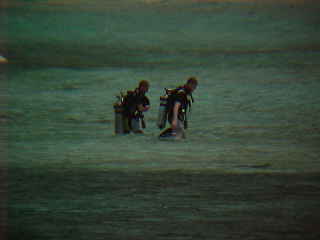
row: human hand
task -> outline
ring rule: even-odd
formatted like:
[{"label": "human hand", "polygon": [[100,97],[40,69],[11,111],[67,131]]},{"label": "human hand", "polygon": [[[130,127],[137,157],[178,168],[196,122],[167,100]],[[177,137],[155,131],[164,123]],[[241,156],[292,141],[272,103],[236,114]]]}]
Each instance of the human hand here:
[{"label": "human hand", "polygon": [[178,124],[177,120],[173,120],[171,124],[172,129],[175,130],[176,129]]}]

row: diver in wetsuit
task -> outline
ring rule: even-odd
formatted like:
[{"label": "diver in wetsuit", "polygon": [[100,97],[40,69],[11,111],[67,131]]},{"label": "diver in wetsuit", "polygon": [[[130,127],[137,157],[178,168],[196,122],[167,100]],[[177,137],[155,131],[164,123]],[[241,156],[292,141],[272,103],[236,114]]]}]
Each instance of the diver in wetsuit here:
[{"label": "diver in wetsuit", "polygon": [[145,128],[145,124],[143,112],[148,111],[150,107],[150,103],[149,99],[145,95],[149,89],[149,82],[145,80],[140,80],[138,88],[132,91],[127,91],[127,93],[124,97],[123,102],[124,112],[123,110],[124,129],[124,133],[131,133],[129,132],[138,133],[143,133],[140,127]]},{"label": "diver in wetsuit", "polygon": [[185,85],[172,90],[166,90],[168,96],[166,104],[166,112],[167,116],[166,117],[168,121],[171,126],[162,132],[159,137],[172,137],[176,139],[180,139],[185,138],[185,130],[187,127],[187,111],[191,106],[191,102],[193,102],[192,93],[197,87],[198,83],[197,79],[191,76],[187,81]]}]

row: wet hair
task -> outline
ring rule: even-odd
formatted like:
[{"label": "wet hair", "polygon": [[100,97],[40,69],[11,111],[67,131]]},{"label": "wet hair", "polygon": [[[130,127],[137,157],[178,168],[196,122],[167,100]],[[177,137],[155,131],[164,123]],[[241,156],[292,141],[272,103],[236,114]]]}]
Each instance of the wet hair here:
[{"label": "wet hair", "polygon": [[145,87],[149,88],[149,82],[146,80],[141,80],[139,83],[139,89],[141,87]]},{"label": "wet hair", "polygon": [[194,77],[190,77],[187,81],[187,85],[198,85],[198,80]]}]

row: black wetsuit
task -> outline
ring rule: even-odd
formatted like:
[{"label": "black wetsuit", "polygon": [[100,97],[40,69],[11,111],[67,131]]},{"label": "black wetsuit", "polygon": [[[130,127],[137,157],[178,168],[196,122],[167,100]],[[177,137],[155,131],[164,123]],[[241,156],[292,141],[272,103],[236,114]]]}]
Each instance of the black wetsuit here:
[{"label": "black wetsuit", "polygon": [[[187,116],[186,116],[188,108],[192,107],[191,106],[191,102],[193,101],[192,95],[189,89],[183,86],[172,90],[167,89],[168,99],[167,104],[167,108],[168,116],[167,114],[168,121],[171,125],[172,124],[173,116],[173,110],[176,103],[180,103],[181,105],[178,112],[178,121],[182,123],[183,127],[181,126],[183,129],[177,130],[173,136],[173,129],[170,127],[161,132],[159,136],[160,138],[177,137],[177,132],[183,139],[185,136],[184,131],[182,130],[187,128]],[[191,99],[188,98],[190,97]]]},{"label": "black wetsuit", "polygon": [[187,88],[183,87],[179,87],[175,89],[174,89],[170,95],[169,99],[168,100],[168,120],[171,125],[173,118],[173,109],[176,102],[177,104],[177,102],[181,104],[181,106],[179,109],[178,115],[178,119],[183,122],[186,126],[186,115],[187,109],[191,106],[191,102],[188,98],[188,96],[191,96],[191,93]]},{"label": "black wetsuit", "polygon": [[144,117],[142,113],[138,110],[138,106],[141,105],[145,106],[150,105],[150,101],[149,100],[145,95],[146,94],[142,93],[137,89],[133,90],[135,91],[127,91],[127,95],[124,98],[123,107],[124,105],[124,116],[128,118],[129,122],[129,126],[131,129],[131,120],[134,118],[142,118]]}]

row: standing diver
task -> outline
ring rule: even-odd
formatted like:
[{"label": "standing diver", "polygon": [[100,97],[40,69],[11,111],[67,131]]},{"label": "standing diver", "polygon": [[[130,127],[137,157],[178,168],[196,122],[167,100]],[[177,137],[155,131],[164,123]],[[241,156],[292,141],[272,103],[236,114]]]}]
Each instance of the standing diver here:
[{"label": "standing diver", "polygon": [[132,91],[128,90],[126,95],[121,94],[120,101],[114,105],[116,116],[116,133],[120,133],[120,134],[133,132],[134,133],[144,133],[141,129],[146,127],[145,124],[143,112],[148,111],[150,107],[150,103],[149,99],[145,95],[149,89],[149,82],[146,80],[141,80],[138,87]]},{"label": "standing diver", "polygon": [[167,120],[171,126],[162,132],[160,134],[159,138],[168,138],[180,139],[185,138],[185,130],[188,126],[187,125],[187,111],[191,106],[191,102],[193,102],[192,92],[197,88],[198,82],[195,77],[190,77],[184,85],[176,88],[177,89],[166,89],[166,95],[160,97],[160,105],[158,119],[158,126],[160,129],[164,128]]}]

